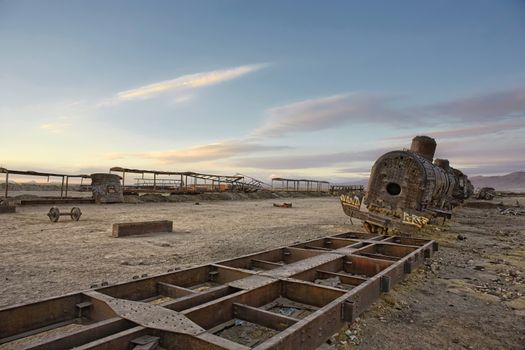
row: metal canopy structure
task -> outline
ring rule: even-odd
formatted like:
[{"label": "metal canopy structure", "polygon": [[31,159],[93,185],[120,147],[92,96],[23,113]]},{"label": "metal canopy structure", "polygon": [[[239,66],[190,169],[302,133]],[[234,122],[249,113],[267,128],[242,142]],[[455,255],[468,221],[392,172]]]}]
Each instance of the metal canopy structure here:
[{"label": "metal canopy structure", "polygon": [[61,193],[60,198],[67,197],[68,193],[69,181],[70,178],[81,178],[81,186],[84,179],[91,179],[90,175],[84,174],[67,174],[53,173],[30,171],[25,171],[8,169],[0,167],[0,173],[5,173],[5,190],[4,197],[7,198],[9,189],[9,174],[16,175],[28,176],[47,177],[49,182],[49,177],[59,177],[62,179],[61,186]]},{"label": "metal canopy structure", "polygon": [[347,323],[352,322],[372,304],[382,293],[387,292],[437,251],[437,244],[433,241],[396,236],[377,236],[360,232],[348,232],[342,234],[316,239],[285,247],[260,252],[214,263],[66,295],[37,302],[0,309],[0,343],[15,344],[18,349],[32,350],[43,349],[138,350],[162,348],[168,350],[197,349],[205,350],[226,349],[315,349]]},{"label": "metal canopy structure", "polygon": [[[111,167],[110,173],[115,172],[122,173],[122,184],[124,191],[145,192],[195,193],[213,191],[240,190],[252,190],[261,189],[263,182],[241,175],[221,175],[190,172],[161,171],[116,167]],[[139,178],[135,178],[133,184],[125,185],[126,173],[139,174],[143,175]],[[175,179],[165,178],[171,176],[176,177]],[[159,177],[164,175],[164,178]],[[144,176],[149,175],[153,177]]]},{"label": "metal canopy structure", "polygon": [[[273,191],[296,192],[300,191],[313,192],[328,192],[330,183],[328,181],[305,179],[293,179],[276,177],[271,179],[272,184],[271,186]],[[280,183],[280,186],[276,186],[275,182]]]}]

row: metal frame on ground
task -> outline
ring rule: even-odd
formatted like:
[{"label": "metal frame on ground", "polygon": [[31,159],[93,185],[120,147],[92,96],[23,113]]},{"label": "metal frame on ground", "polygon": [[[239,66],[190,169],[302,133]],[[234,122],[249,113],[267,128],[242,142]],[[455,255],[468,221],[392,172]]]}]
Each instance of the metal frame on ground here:
[{"label": "metal frame on ground", "polygon": [[346,324],[353,321],[379,297],[437,251],[437,245],[434,241],[395,236],[379,236],[358,232],[349,232],[187,269],[66,295],[37,302],[0,309],[0,343],[23,349],[133,349],[138,350],[162,348],[167,349],[315,349]]}]

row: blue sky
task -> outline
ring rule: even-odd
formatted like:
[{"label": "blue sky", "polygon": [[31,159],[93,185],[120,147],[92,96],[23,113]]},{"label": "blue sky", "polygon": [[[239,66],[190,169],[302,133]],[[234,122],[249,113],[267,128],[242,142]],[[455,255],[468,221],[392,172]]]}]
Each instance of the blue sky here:
[{"label": "blue sky", "polygon": [[106,171],[110,166],[212,172],[227,174],[241,172],[266,179],[272,175],[320,178],[341,182],[365,178],[375,158],[387,150],[408,147],[412,136],[425,132],[438,140],[438,154],[469,174],[496,174],[525,169],[525,1],[260,1],[0,1],[0,165],[5,167],[73,172]]}]

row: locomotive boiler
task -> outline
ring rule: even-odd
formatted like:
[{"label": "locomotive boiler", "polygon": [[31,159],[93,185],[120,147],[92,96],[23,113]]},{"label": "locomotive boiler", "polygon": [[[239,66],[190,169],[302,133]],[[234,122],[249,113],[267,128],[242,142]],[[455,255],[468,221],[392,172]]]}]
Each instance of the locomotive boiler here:
[{"label": "locomotive boiler", "polygon": [[434,217],[450,218],[452,208],[460,204],[473,193],[473,187],[467,176],[460,171],[451,167],[448,160],[444,159],[433,160],[437,144],[433,138],[426,136],[416,136],[413,140],[409,150],[401,150],[389,152],[378,158],[372,168],[366,195],[358,192],[342,195],[341,201],[345,214],[364,220],[365,229],[371,232],[385,233],[389,230],[402,231],[412,231],[416,228],[421,228]]}]

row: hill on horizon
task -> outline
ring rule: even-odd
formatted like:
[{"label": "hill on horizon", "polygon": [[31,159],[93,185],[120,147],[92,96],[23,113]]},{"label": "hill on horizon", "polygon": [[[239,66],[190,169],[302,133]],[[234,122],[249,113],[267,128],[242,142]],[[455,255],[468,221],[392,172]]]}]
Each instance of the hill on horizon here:
[{"label": "hill on horizon", "polygon": [[519,171],[517,172],[513,172],[505,175],[495,176],[477,176],[469,177],[471,181],[475,188],[488,187],[492,187],[497,190],[518,191],[525,191],[525,171]]}]

